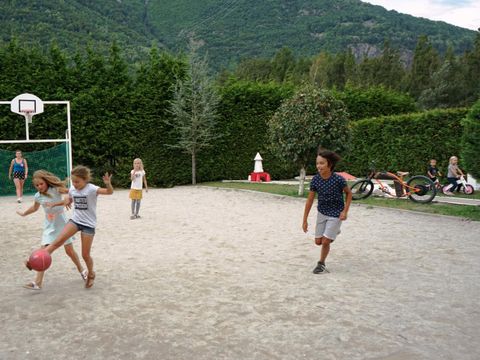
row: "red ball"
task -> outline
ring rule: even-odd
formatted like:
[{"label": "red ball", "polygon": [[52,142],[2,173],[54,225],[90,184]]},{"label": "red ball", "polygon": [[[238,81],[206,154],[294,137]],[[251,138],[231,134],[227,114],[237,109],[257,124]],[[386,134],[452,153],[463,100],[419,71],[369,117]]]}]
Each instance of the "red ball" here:
[{"label": "red ball", "polygon": [[43,271],[47,270],[50,266],[52,261],[51,255],[44,249],[38,249],[33,252],[30,257],[28,262],[31,268],[37,271]]}]

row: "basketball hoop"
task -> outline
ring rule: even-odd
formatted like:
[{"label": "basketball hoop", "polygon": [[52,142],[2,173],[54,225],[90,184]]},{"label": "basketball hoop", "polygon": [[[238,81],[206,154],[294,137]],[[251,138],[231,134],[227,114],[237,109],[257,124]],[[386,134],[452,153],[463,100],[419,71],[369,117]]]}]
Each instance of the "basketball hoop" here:
[{"label": "basketball hoop", "polygon": [[34,111],[32,110],[22,110],[21,112],[25,118],[28,123],[31,124],[32,122],[32,118],[34,114]]}]

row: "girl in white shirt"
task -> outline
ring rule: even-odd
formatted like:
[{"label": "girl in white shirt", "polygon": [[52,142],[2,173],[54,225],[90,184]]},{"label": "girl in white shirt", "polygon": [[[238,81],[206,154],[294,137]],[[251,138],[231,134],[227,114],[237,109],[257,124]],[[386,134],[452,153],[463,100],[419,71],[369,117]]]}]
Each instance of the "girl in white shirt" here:
[{"label": "girl in white shirt", "polygon": [[131,171],[131,189],[129,195],[130,200],[131,198],[131,219],[135,219],[140,218],[139,213],[140,206],[142,197],[142,188],[144,184],[147,193],[148,191],[147,182],[142,160],[140,158],[136,158],[133,162],[133,168]]},{"label": "girl in white shirt", "polygon": [[55,241],[49,244],[45,249],[51,254],[62,245],[77,232],[81,233],[82,256],[87,266],[87,278],[85,282],[85,287],[89,288],[93,286],[94,280],[96,275],[93,269],[93,260],[90,254],[95,232],[97,222],[96,209],[98,195],[111,195],[113,191],[110,174],[106,173],[102,178],[106,188],[99,187],[90,183],[91,173],[89,168],[80,165],[75,167],[71,173],[71,178],[72,186],[69,190],[67,199],[62,202],[47,204],[51,207],[61,205],[70,206],[73,202],[73,216],[65,226],[60,234],[56,237]]}]

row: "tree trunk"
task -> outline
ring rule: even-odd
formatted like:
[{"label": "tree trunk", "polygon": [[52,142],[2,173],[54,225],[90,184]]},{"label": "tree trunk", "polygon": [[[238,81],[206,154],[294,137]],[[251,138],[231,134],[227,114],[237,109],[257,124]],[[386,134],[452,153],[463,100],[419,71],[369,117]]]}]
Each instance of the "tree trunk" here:
[{"label": "tree trunk", "polygon": [[196,155],[194,151],[192,154],[192,185],[195,185],[196,183]]},{"label": "tree trunk", "polygon": [[299,196],[303,196],[304,194],[304,187],[306,175],[306,170],[304,166],[303,165],[300,171],[299,187],[298,194]]}]

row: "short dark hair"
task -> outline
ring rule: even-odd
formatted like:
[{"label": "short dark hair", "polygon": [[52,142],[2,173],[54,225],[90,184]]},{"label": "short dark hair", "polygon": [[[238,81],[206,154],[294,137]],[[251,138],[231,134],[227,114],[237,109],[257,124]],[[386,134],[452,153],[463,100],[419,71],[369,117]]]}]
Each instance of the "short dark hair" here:
[{"label": "short dark hair", "polygon": [[326,159],[330,168],[333,172],[335,165],[342,159],[339,155],[332,151],[325,149],[319,148],[316,156],[320,156]]}]

